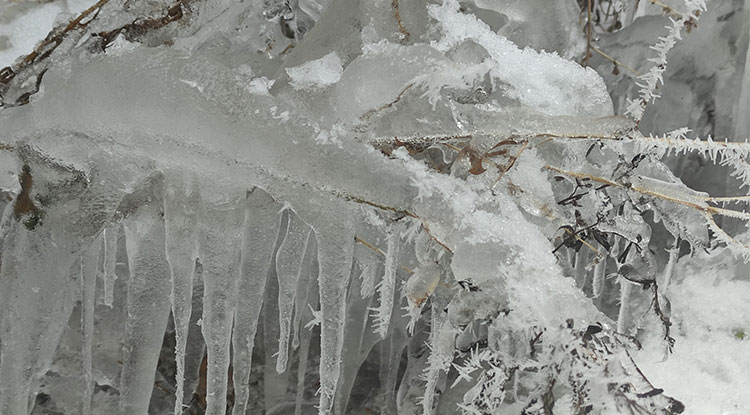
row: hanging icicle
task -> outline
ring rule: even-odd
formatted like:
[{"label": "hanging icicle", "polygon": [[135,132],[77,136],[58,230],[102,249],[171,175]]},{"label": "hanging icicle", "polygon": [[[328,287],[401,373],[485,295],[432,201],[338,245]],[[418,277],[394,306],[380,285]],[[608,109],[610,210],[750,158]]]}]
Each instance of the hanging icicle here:
[{"label": "hanging icicle", "polygon": [[241,247],[240,278],[237,289],[237,305],[234,318],[234,330],[232,335],[233,357],[233,383],[235,387],[235,403],[232,415],[245,415],[249,396],[249,383],[254,343],[264,296],[268,270],[272,263],[272,256],[279,227],[279,211],[281,207],[268,193],[257,187],[248,192],[246,197]]}]

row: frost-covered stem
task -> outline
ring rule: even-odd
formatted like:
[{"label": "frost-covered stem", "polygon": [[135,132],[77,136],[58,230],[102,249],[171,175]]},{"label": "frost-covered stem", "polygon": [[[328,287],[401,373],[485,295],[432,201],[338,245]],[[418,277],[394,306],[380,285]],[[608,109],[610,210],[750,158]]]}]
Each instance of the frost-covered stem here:
[{"label": "frost-covered stem", "polygon": [[637,122],[641,120],[646,108],[648,104],[653,103],[659,96],[655,92],[659,84],[663,84],[663,75],[667,67],[667,55],[677,43],[677,41],[682,39],[681,34],[682,27],[690,27],[694,26],[700,15],[700,13],[706,9],[705,0],[684,0],[687,8],[687,12],[676,19],[669,18],[671,23],[667,28],[669,31],[667,35],[663,37],[659,37],[659,41],[650,48],[657,52],[657,57],[647,59],[654,64],[646,73],[638,78],[641,82],[636,84],[640,87],[638,99],[630,100],[625,111],[630,116]]},{"label": "frost-covered stem", "polygon": [[738,256],[742,256],[745,262],[750,262],[750,246],[743,243],[734,238],[721,228],[718,225],[710,214],[706,213],[705,216],[709,229],[713,232],[716,239],[718,241],[725,244],[732,252],[734,254]]},{"label": "frost-covered stem", "polygon": [[626,280],[625,278],[621,277],[620,280],[621,293],[620,298],[620,307],[618,315],[617,324],[617,332],[625,335],[628,321],[628,316],[630,312],[630,299],[632,291],[633,284]]}]

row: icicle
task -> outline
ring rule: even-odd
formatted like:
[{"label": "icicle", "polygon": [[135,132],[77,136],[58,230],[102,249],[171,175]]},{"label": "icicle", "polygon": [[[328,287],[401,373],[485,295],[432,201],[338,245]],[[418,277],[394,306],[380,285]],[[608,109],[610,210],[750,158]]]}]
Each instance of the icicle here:
[{"label": "icicle", "polygon": [[361,287],[360,292],[361,298],[371,297],[375,292],[377,273],[379,266],[379,262],[370,262],[361,264],[362,268],[361,277],[363,281]]},{"label": "icicle", "polygon": [[104,304],[111,308],[113,304],[115,283],[117,277],[115,271],[116,263],[117,243],[119,226],[119,224],[113,224],[105,228],[103,232],[104,248]]},{"label": "icicle", "polygon": [[368,310],[373,300],[372,296],[364,299],[360,296],[360,285],[362,281],[356,274],[358,269],[354,266],[347,295],[346,321],[344,335],[344,343],[341,356],[341,376],[339,380],[335,400],[335,414],[344,414],[360,367],[369,354],[375,344],[379,341],[380,337],[372,327],[373,321],[368,324]]},{"label": "icicle", "polygon": [[319,414],[324,415],[329,414],[333,411],[334,396],[339,379],[341,363],[340,358],[343,346],[346,309],[346,293],[353,257],[353,250],[354,230],[344,226],[340,223],[332,223],[315,230],[318,234],[318,244],[319,252],[318,259],[320,268],[319,283],[320,302],[322,315],[321,332],[321,352],[319,372],[320,378],[320,393]]},{"label": "icicle", "polygon": [[33,403],[32,385],[47,373],[62,334],[67,325],[76,300],[80,294],[80,267],[77,263],[82,245],[89,246],[100,229],[87,218],[88,211],[83,209],[77,198],[73,197],[79,189],[68,187],[72,183],[67,176],[61,175],[55,178],[66,184],[56,188],[63,196],[45,206],[45,220],[35,228],[27,222],[17,220],[14,216],[6,217],[2,224],[3,228],[0,275],[0,337],[2,344],[0,351],[0,414],[28,414],[30,398]]},{"label": "icicle", "polygon": [[674,268],[676,263],[679,255],[679,248],[680,238],[676,236],[672,247],[669,251],[669,257],[668,262],[665,268],[664,273],[659,284],[659,294],[665,294],[671,282],[672,276],[673,278]]},{"label": "icicle", "polygon": [[595,266],[594,270],[593,283],[593,297],[598,299],[601,295],[606,274],[607,261],[607,257],[605,254],[601,259]]},{"label": "icicle", "polygon": [[240,198],[230,194],[218,194],[213,196],[214,200],[204,201],[200,219],[201,224],[199,240],[200,259],[203,267],[204,295],[203,299],[202,330],[208,358],[206,384],[206,415],[224,415],[226,410],[228,375],[230,360],[230,343],[233,323],[236,307],[241,242],[244,211]]},{"label": "icicle", "polygon": [[617,332],[623,334],[627,334],[627,328],[630,309],[630,297],[632,292],[633,284],[622,277],[620,279],[621,294],[620,299],[620,307],[617,322]]},{"label": "icicle", "polygon": [[306,247],[299,278],[298,283],[297,293],[295,297],[295,306],[292,331],[293,335],[292,348],[297,349],[300,344],[300,324],[303,314],[308,311],[308,304],[317,303],[318,301],[317,285],[316,285],[318,273],[317,254],[317,243],[314,232],[309,232]]},{"label": "icicle", "polygon": [[451,325],[444,313],[433,308],[433,319],[430,343],[431,351],[425,371],[425,378],[426,382],[425,391],[422,402],[423,410],[424,415],[429,415],[433,414],[434,400],[435,394],[441,371],[447,371],[451,367],[454,351],[454,343],[456,335],[456,331]]},{"label": "icicle", "polygon": [[270,266],[279,224],[279,212],[280,206],[273,198],[260,188],[253,188],[247,195],[241,251],[240,277],[232,343],[233,347],[233,381],[235,389],[235,404],[233,410],[233,415],[245,415],[249,396],[249,382],[254,342],[265,289],[267,272]]},{"label": "icicle", "polygon": [[198,221],[196,207],[200,200],[197,184],[194,180],[168,174],[164,198],[166,238],[166,254],[170,266],[172,283],[171,298],[172,313],[175,327],[175,356],[176,370],[175,379],[176,385],[174,413],[180,415],[183,411],[185,372],[185,356],[192,309],[193,282],[196,260],[198,256]]},{"label": "icicle", "polygon": [[190,393],[195,391],[201,381],[201,365],[205,356],[205,343],[201,329],[203,309],[203,298],[204,288],[202,275],[204,271],[199,259],[195,264],[194,274],[192,284],[192,300],[190,320],[188,324],[187,342],[185,350],[184,384],[183,391],[187,391],[186,398],[192,398]]},{"label": "icicle", "polygon": [[[297,374],[297,387],[295,411],[295,415],[302,415],[302,406],[304,401],[305,383],[308,361],[313,329],[308,330],[306,329],[299,334],[299,338],[295,337],[300,346],[299,351],[299,362]],[[310,269],[308,292],[304,304],[310,304],[312,307],[319,308],[317,280],[318,272],[316,255],[311,255],[310,265],[315,266]],[[299,324],[299,318],[303,318],[307,321],[312,319],[313,315],[309,307],[295,310],[295,321]],[[317,253],[317,244],[313,233],[311,231],[308,244],[308,252]]]},{"label": "icicle", "polygon": [[96,291],[96,278],[101,244],[101,240],[97,239],[80,259],[81,309],[81,330],[83,339],[82,344],[82,349],[84,381],[84,393],[82,407],[82,415],[91,415],[91,399],[93,395],[93,374],[92,376],[93,364],[92,362],[94,327],[95,295]]},{"label": "icicle", "polygon": [[398,374],[403,352],[408,342],[407,334],[400,328],[394,327],[391,336],[384,341],[380,342],[381,348],[380,357],[381,361],[380,370],[380,384],[384,386],[380,389],[385,391],[384,398],[383,409],[382,413],[387,414],[395,413],[396,401],[396,384],[398,380]]},{"label": "icicle", "polygon": [[375,313],[375,329],[382,339],[387,335],[393,308],[396,283],[396,272],[398,265],[399,252],[400,248],[399,243],[400,235],[403,225],[397,223],[392,226],[388,233],[384,276],[378,288],[380,304]]},{"label": "icicle", "polygon": [[[268,270],[265,292],[261,314],[263,321],[263,343],[264,347],[263,386],[265,413],[275,413],[288,404],[286,397],[289,379],[287,374],[280,373],[276,370],[277,364],[277,349],[280,337],[279,306],[279,285],[276,267],[272,265]],[[273,256],[275,259],[287,232],[290,218],[290,210],[286,209],[282,212],[281,220],[274,248]]]},{"label": "icicle", "polygon": [[[272,266],[268,273],[262,311],[261,312],[263,328],[263,349],[264,353],[263,378],[263,389],[265,413],[275,413],[288,403],[286,396],[289,378],[287,374],[277,372],[277,349],[280,336],[278,301],[279,289],[275,267]],[[283,217],[278,239],[283,238],[286,217]]]},{"label": "icicle", "polygon": [[294,305],[295,294],[302,271],[302,266],[310,229],[297,215],[289,210],[288,225],[285,237],[278,250],[276,257],[276,268],[279,287],[278,300],[279,324],[280,336],[278,342],[278,354],[276,366],[276,372],[281,373],[286,371],[288,356],[290,331],[292,320],[292,313]]},{"label": "icicle", "polygon": [[[163,176],[151,176],[145,186],[123,200],[120,211],[127,211],[129,215],[123,222],[130,275],[128,282],[127,305],[127,321],[123,338],[124,344],[123,367],[121,376],[120,401],[120,414],[142,415],[147,413],[163,337],[169,316],[170,272],[165,250],[165,230],[162,215]],[[131,213],[133,205],[138,208]]]},{"label": "icicle", "polygon": [[582,290],[586,282],[587,271],[586,267],[588,259],[588,250],[582,246],[575,254],[574,266],[576,286]]}]

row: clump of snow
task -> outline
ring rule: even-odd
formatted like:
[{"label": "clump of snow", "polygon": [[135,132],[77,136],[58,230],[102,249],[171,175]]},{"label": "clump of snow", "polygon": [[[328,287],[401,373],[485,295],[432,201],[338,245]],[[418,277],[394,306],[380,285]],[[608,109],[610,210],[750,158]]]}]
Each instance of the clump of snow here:
[{"label": "clump of snow", "polygon": [[121,33],[114,40],[114,41],[110,43],[106,49],[106,53],[115,56],[120,56],[131,51],[136,48],[140,44],[128,41]]},{"label": "clump of snow", "polygon": [[271,80],[264,76],[262,76],[257,78],[253,78],[249,83],[247,87],[248,92],[252,94],[259,95],[269,96],[270,95],[269,91],[275,82],[275,80]]},{"label": "clump of snow", "polygon": [[320,88],[337,83],[340,79],[343,72],[343,68],[341,60],[335,52],[331,52],[321,58],[307,62],[299,66],[287,68],[285,70],[289,76],[291,85],[296,89],[315,88]]},{"label": "clump of snow", "polygon": [[635,355],[637,362],[648,378],[685,404],[689,414],[734,415],[750,413],[750,394],[738,392],[737,386],[750,384],[750,328],[750,313],[746,296],[739,293],[750,293],[750,280],[735,278],[735,271],[727,251],[712,258],[709,254],[700,253],[690,262],[686,256],[680,263],[676,272],[681,278],[669,287],[668,295],[671,301],[673,332],[676,341],[673,354],[668,355],[666,362],[656,347],[645,347]]},{"label": "clump of snow", "polygon": [[523,104],[550,115],[577,115],[604,116],[613,114],[612,104],[606,86],[603,81],[593,69],[582,67],[555,54],[539,52],[529,48],[522,50],[512,42],[492,31],[489,26],[473,15],[460,13],[458,0],[446,0],[440,5],[428,6],[429,14],[439,22],[444,37],[432,46],[439,50],[445,52],[468,40],[474,41],[488,51],[493,65],[489,73],[504,85],[506,95],[519,100]]}]

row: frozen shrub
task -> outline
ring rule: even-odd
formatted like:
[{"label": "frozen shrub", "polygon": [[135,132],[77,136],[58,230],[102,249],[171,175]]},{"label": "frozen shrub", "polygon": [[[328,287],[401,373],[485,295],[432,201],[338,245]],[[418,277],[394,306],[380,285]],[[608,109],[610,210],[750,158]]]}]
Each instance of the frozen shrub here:
[{"label": "frozen shrub", "polygon": [[[750,184],[748,143],[688,138],[689,129],[646,130],[643,125],[669,74],[668,53],[710,13],[704,1],[688,0],[651,9],[638,2],[560,0],[553,8],[542,1],[420,1],[318,0],[241,2],[184,0],[175,3],[102,0],[68,23],[58,26],[32,52],[0,72],[0,150],[14,156],[19,186],[8,186],[0,235],[0,413],[45,413],[290,413],[506,414],[679,414],[686,406],[644,375],[631,355],[642,347],[667,356],[677,344],[670,299],[677,269],[698,252],[734,265],[749,257],[747,195],[732,195]],[[710,194],[688,187],[663,161],[690,153],[730,170],[733,193]],[[618,60],[632,57],[622,34],[656,20],[669,23],[664,35],[652,31],[636,46],[654,55],[638,65]],[[626,64],[632,75],[617,75]]]}]

